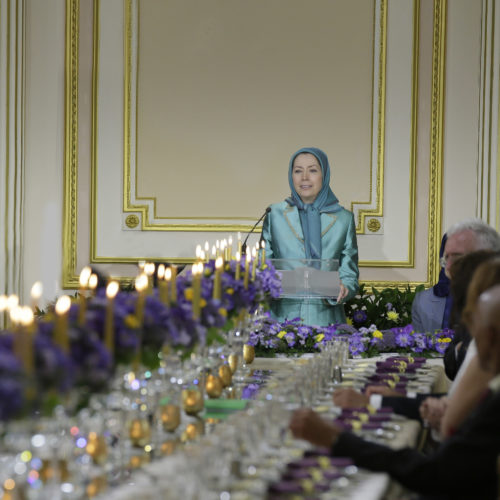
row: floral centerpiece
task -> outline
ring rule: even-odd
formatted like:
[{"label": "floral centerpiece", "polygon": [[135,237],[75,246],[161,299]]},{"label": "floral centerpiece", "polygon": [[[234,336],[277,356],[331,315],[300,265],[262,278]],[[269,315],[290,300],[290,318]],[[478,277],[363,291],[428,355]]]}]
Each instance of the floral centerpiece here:
[{"label": "floral centerpiece", "polygon": [[257,355],[269,357],[279,354],[301,354],[319,351],[324,344],[336,336],[347,336],[349,340],[349,347],[351,355],[357,357],[370,357],[389,352],[417,354],[421,356],[429,357],[442,356],[453,337],[453,331],[448,329],[425,333],[415,332],[411,324],[401,327],[397,327],[381,330],[374,325],[357,329],[353,326],[348,324],[338,324],[325,327],[305,326],[298,317],[281,323],[268,316],[265,320],[263,328],[252,333],[250,337],[250,344],[255,347]]}]

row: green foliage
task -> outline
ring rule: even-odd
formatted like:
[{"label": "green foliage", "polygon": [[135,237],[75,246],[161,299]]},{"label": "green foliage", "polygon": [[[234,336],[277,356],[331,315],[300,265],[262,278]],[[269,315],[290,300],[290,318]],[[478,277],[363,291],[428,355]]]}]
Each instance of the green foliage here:
[{"label": "green foliage", "polygon": [[405,289],[391,288],[386,288],[379,291],[372,287],[370,291],[363,285],[361,285],[357,296],[350,300],[345,305],[345,311],[348,318],[356,328],[365,327],[375,324],[380,330],[400,326],[408,325],[411,321],[411,310],[414,297],[416,293],[424,289],[423,285],[419,285],[413,291],[408,284]]}]

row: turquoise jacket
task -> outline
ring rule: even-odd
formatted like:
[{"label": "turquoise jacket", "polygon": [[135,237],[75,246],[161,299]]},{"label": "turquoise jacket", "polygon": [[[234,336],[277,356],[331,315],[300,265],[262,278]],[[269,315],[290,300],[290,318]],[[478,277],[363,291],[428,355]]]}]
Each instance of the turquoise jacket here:
[{"label": "turquoise jacket", "polygon": [[[321,223],[322,259],[339,259],[339,278],[349,291],[348,299],[356,295],[359,286],[358,253],[354,219],[353,213],[343,209],[337,212],[321,214]],[[271,205],[271,210],[264,221],[262,233],[262,237],[266,245],[266,259],[305,259],[304,239],[298,209],[285,201]],[[279,321],[301,317],[305,325],[317,325],[324,326],[335,323],[342,323],[346,321],[343,305],[335,302],[321,299],[302,300],[290,299],[280,299],[272,303],[271,308],[273,314]]]}]

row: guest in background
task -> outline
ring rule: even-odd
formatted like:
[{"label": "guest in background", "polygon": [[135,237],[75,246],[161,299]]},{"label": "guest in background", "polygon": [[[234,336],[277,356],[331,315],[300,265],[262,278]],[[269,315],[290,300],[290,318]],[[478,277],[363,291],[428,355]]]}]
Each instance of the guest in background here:
[{"label": "guest in background", "polygon": [[292,155],[289,165],[288,178],[291,191],[291,196],[281,203],[273,204],[263,224],[262,237],[266,245],[266,257],[273,259],[339,259],[340,292],[336,301],[282,299],[272,303],[272,313],[280,320],[301,317],[305,324],[314,325],[325,325],[345,322],[346,319],[342,302],[354,296],[358,289],[358,253],[354,218],[352,213],[342,207],[330,187],[330,169],[328,159],[324,152],[316,148],[303,148]]},{"label": "guest in background", "polygon": [[[446,306],[449,295],[449,290],[450,280],[445,270],[445,266],[441,266],[438,283],[431,288],[420,292],[416,294],[412,306],[412,323],[413,327],[416,332],[432,332],[443,327],[448,327],[448,318],[444,311],[448,312]],[[446,233],[442,238],[440,250],[440,263],[443,256],[447,239]]]},{"label": "guest in background", "polygon": [[[467,324],[476,340],[479,360],[483,369],[495,374],[489,385],[489,390],[476,410],[452,436],[444,440],[436,451],[428,455],[423,455],[419,451],[409,448],[397,450],[367,441],[349,432],[344,431],[336,425],[323,419],[310,409],[297,410],[291,420],[290,427],[295,437],[307,440],[315,445],[328,448],[332,456],[347,456],[352,458],[357,466],[388,473],[406,487],[419,493],[437,498],[471,498],[492,499],[497,498],[497,458],[500,451],[500,283],[485,291],[474,301],[472,292],[467,302]],[[471,289],[476,288],[483,277],[478,268],[471,284]],[[486,268],[490,263],[483,264]]]},{"label": "guest in background", "polygon": [[[447,233],[448,238],[443,259],[443,263],[447,274],[451,276],[452,271],[451,266],[459,257],[473,251],[482,250],[490,250],[496,252],[500,251],[500,235],[489,225],[478,219],[473,219],[458,223],[450,228]],[[449,325],[453,329],[457,329],[453,339],[444,355],[444,363],[446,375],[453,381],[465,357],[470,340],[470,336],[466,328],[460,328],[455,318],[455,324]],[[448,306],[451,314],[452,307]]]},{"label": "guest in background", "polygon": [[[364,394],[349,388],[341,388],[334,393],[333,400],[336,405],[343,408],[365,406],[369,404],[377,409],[383,406],[391,407],[397,413],[413,419],[424,419],[439,431],[441,424],[441,419],[445,413],[447,405],[445,394],[410,394],[406,397],[387,386],[369,386]],[[454,262],[450,269],[452,277],[450,285],[450,292],[453,302],[452,318],[456,329],[467,330],[467,326],[460,319],[465,306],[468,288],[474,274],[479,266],[500,256],[500,252],[494,252],[486,250],[481,250],[463,256]],[[449,397],[453,392],[460,378],[466,371],[467,367],[473,356],[473,352],[467,355],[448,392]],[[466,378],[478,380],[475,371]],[[453,420],[449,425],[457,425],[457,421]],[[485,280],[491,287],[493,283]],[[475,390],[471,389],[471,398]],[[494,272],[491,276],[494,280]]]},{"label": "guest in background", "polygon": [[[452,299],[449,293],[449,283],[445,279],[451,277],[451,266],[458,258],[468,253],[482,249],[496,251],[500,251],[500,236],[494,229],[479,219],[468,219],[460,222],[450,227],[442,241],[441,246],[442,255],[440,262],[442,267],[439,282],[432,288],[416,294],[412,308],[412,324],[416,332],[430,332],[443,328],[452,328],[456,325],[451,324]],[[453,380],[465,356],[466,349],[470,339],[468,335],[462,331],[458,331],[444,356],[445,370],[448,377]]]}]

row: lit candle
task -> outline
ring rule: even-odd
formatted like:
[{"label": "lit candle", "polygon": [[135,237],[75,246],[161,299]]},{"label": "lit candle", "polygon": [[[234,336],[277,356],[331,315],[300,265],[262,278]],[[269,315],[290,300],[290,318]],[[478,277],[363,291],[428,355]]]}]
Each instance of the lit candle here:
[{"label": "lit candle", "polygon": [[41,282],[37,280],[33,285],[31,289],[32,309],[35,313],[36,312],[38,308],[38,304],[43,292],[43,287]]},{"label": "lit candle", "polygon": [[94,296],[97,288],[98,282],[98,278],[96,274],[91,274],[91,275],[88,282],[88,287],[91,292],[91,296]]},{"label": "lit candle", "polygon": [[[141,273],[136,277],[135,282],[135,287],[138,294],[137,298],[135,315],[136,315],[138,322],[140,330],[143,325],[144,315],[144,311],[145,303],[149,280],[147,275],[145,273]],[[135,355],[133,362],[133,370],[135,373],[138,371],[141,359],[142,347],[142,333],[139,329],[138,343]]]},{"label": "lit candle", "polygon": [[216,257],[219,257],[220,255],[220,241],[218,240],[216,240],[216,245],[215,243],[216,251]]},{"label": "lit candle", "polygon": [[201,259],[201,255],[202,249],[201,245],[198,244],[196,247],[195,254],[196,258],[199,260]]},{"label": "lit candle", "polygon": [[34,314],[32,309],[27,306],[21,307],[20,323],[22,327],[20,334],[22,338],[22,346],[23,346],[21,359],[22,359],[23,366],[28,376],[32,376],[34,372],[34,348],[33,344],[34,324]]},{"label": "lit candle", "polygon": [[117,293],[119,289],[119,285],[117,281],[112,281],[107,285],[106,292],[107,299],[106,309],[106,313],[104,334],[104,338],[105,344],[113,359],[114,356],[114,300]]},{"label": "lit candle", "polygon": [[204,247],[204,251],[206,258],[206,262],[210,261],[209,260],[210,254],[210,248],[209,243],[210,242],[206,241]]},{"label": "lit candle", "polygon": [[92,271],[89,266],[85,266],[82,270],[80,274],[79,281],[80,286],[79,293],[79,302],[78,323],[80,326],[83,325],[85,316],[86,308],[86,288],[88,287],[89,281]]},{"label": "lit candle", "polygon": [[227,261],[228,259],[228,243],[226,239],[225,238],[222,242],[222,248],[223,252],[222,252],[224,260]]},{"label": "lit candle", "polygon": [[244,280],[244,288],[247,289],[248,289],[249,277],[249,270],[251,258],[251,256],[250,252],[247,252],[246,255],[245,263]]},{"label": "lit candle", "polygon": [[71,300],[69,296],[63,295],[57,300],[55,308],[56,315],[54,339],[55,343],[60,346],[65,353],[69,353],[68,321],[68,312],[70,308],[71,304]]},{"label": "lit candle", "polygon": [[7,305],[6,310],[8,319],[10,317],[10,313],[11,311],[19,306],[19,298],[16,294],[12,294],[8,296],[7,301]]},{"label": "lit candle", "polygon": [[232,260],[232,250],[233,240],[232,236],[229,236],[228,241],[228,255],[227,259],[228,261]]},{"label": "lit candle", "polygon": [[242,245],[241,234],[239,231],[238,233],[237,240],[238,238],[237,250],[239,253],[241,257],[242,254]]},{"label": "lit candle", "polygon": [[167,288],[168,284],[164,279],[165,275],[165,264],[159,264],[157,271],[157,278],[159,299],[163,304],[168,305],[168,297],[167,299],[168,292]]},{"label": "lit candle", "polygon": [[162,280],[164,278],[165,272],[165,266],[162,262],[162,264],[159,264],[156,274],[158,280]]},{"label": "lit candle", "polygon": [[216,300],[220,300],[221,298],[221,276],[223,264],[223,261],[221,257],[220,257],[216,259],[215,266],[215,271],[213,291],[213,299]]},{"label": "lit candle", "polygon": [[135,287],[138,294],[135,314],[138,320],[140,327],[142,327],[144,316],[144,310],[146,294],[147,289],[148,285],[148,276],[144,273],[142,273],[136,277],[135,283]]},{"label": "lit candle", "polygon": [[253,248],[252,251],[252,275],[251,273],[252,280],[255,280],[256,276],[256,269],[258,265],[257,251],[256,248]]},{"label": "lit candle", "polygon": [[199,319],[201,314],[201,279],[203,272],[203,263],[195,263],[192,268],[193,294],[193,301],[192,305],[193,309],[193,316],[195,319]]},{"label": "lit candle", "polygon": [[264,269],[265,267],[265,241],[262,241],[261,244],[261,253],[260,257],[261,259],[260,266],[261,264],[261,269]]},{"label": "lit candle", "polygon": [[155,273],[155,264],[153,263],[146,263],[144,267],[144,273],[146,274],[148,282],[147,283],[147,294],[151,294],[152,293],[153,285],[153,277]]},{"label": "lit candle", "polygon": [[215,259],[217,255],[216,252],[216,248],[214,244],[212,247],[211,253],[211,257]]},{"label": "lit candle", "polygon": [[235,275],[235,280],[239,280],[240,279],[241,269],[241,254],[238,250],[236,253],[235,260],[236,258]]},{"label": "lit candle", "polygon": [[174,264],[171,267],[171,290],[170,295],[172,303],[176,304],[177,300],[177,288],[176,284],[177,272],[177,268]]},{"label": "lit candle", "polygon": [[164,280],[163,282],[165,286],[160,289],[162,303],[164,300],[164,302],[167,306],[170,305],[170,291],[171,285],[172,271],[169,267],[165,269]]}]

